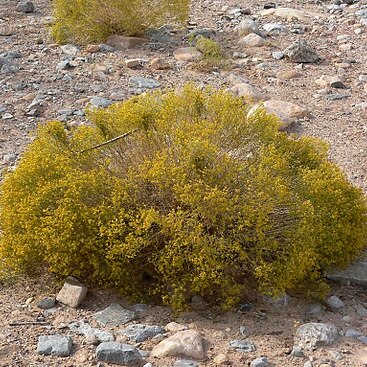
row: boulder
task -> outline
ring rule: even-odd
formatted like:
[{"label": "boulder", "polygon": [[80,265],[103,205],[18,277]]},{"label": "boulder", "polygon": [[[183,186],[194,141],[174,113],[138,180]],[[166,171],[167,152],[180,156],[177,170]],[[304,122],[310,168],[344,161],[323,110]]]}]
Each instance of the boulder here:
[{"label": "boulder", "polygon": [[61,303],[73,308],[77,308],[87,295],[88,288],[81,283],[74,277],[68,277],[65,282],[62,288],[58,294],[56,300]]},{"label": "boulder", "polygon": [[57,334],[55,335],[43,335],[39,336],[37,348],[37,353],[45,355],[52,355],[61,357],[65,357],[69,356],[72,352],[72,341],[71,337]]},{"label": "boulder", "polygon": [[311,350],[320,346],[330,345],[335,342],[339,335],[337,328],[333,324],[319,323],[308,323],[302,325],[297,329],[294,340],[294,344],[299,346],[304,349]]},{"label": "boulder", "polygon": [[131,345],[114,342],[106,342],[99,344],[96,350],[97,360],[113,364],[129,366],[138,366],[142,365],[143,360],[139,352],[135,347]]}]

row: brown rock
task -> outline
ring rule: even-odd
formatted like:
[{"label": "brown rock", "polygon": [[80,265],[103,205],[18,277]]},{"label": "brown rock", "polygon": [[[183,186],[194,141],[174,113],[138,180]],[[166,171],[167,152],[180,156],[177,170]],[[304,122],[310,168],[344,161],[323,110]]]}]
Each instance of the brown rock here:
[{"label": "brown rock", "polygon": [[170,69],[170,65],[165,61],[166,60],[160,57],[156,57],[158,58],[153,58],[150,63],[151,68],[157,70],[165,70]]},{"label": "brown rock", "polygon": [[162,341],[153,349],[152,354],[155,357],[163,357],[167,356],[176,357],[182,356],[188,358],[203,360],[206,356],[203,345],[203,341],[200,332],[193,330],[188,330],[179,332],[168,338]]},{"label": "brown rock", "polygon": [[302,75],[301,73],[295,70],[288,70],[290,71],[286,71],[278,72],[277,75],[277,79],[281,81],[289,80],[301,77]]},{"label": "brown rock", "polygon": [[90,44],[92,45],[88,45],[86,49],[86,52],[91,53],[95,53],[100,51],[100,47],[98,45]]},{"label": "brown rock", "polygon": [[222,354],[218,354],[213,360],[213,362],[217,365],[227,365],[231,364],[231,363],[227,355],[220,353]]},{"label": "brown rock", "polygon": [[72,277],[68,277],[65,282],[64,285],[58,294],[56,298],[57,301],[66,305],[70,307],[75,308],[79,306],[79,305],[84,299],[87,293],[88,289],[76,279]]},{"label": "brown rock", "polygon": [[234,85],[231,89],[231,91],[236,95],[240,97],[244,97],[250,100],[257,102],[265,99],[265,97],[261,92],[251,85],[247,83],[241,83]]},{"label": "brown rock", "polygon": [[173,54],[176,60],[179,61],[189,62],[194,61],[200,60],[202,57],[202,53],[195,48],[193,47],[184,47],[174,50]]},{"label": "brown rock", "polygon": [[122,50],[131,49],[141,45],[145,43],[147,40],[143,38],[135,37],[128,37],[120,35],[113,35],[107,38],[106,44],[113,47],[117,50]]},{"label": "brown rock", "polygon": [[241,38],[238,42],[238,43],[240,46],[251,47],[261,47],[265,45],[266,43],[266,41],[260,36],[254,33],[251,33],[246,36]]}]

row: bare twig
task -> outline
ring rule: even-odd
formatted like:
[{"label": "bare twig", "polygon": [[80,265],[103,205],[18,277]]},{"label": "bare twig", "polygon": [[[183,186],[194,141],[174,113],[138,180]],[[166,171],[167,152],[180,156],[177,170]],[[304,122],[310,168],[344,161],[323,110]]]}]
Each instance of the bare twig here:
[{"label": "bare twig", "polygon": [[9,323],[9,326],[27,326],[44,325],[49,325],[50,323],[51,322],[39,321],[31,321],[27,322],[13,322]]},{"label": "bare twig", "polygon": [[126,137],[132,134],[138,130],[136,129],[130,131],[118,136],[107,141],[91,147],[81,151],[78,153],[84,153],[101,147],[109,144]]}]

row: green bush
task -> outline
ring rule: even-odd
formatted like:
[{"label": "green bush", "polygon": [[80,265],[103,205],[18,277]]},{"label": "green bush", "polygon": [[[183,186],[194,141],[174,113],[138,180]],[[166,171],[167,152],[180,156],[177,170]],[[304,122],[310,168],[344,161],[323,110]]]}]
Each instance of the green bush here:
[{"label": "green bush", "polygon": [[[46,268],[61,276],[74,275],[82,280],[119,288],[123,294],[139,301],[161,299],[178,310],[183,309],[193,294],[201,294],[207,301],[230,308],[249,290],[255,289],[266,294],[277,295],[310,285],[323,285],[323,271],[332,267],[347,265],[366,245],[367,232],[366,201],[361,191],[350,184],[338,167],[327,160],[327,147],[323,142],[309,137],[297,138],[278,131],[280,124],[276,118],[260,110],[247,119],[248,108],[241,100],[222,91],[200,91],[188,85],[181,92],[155,93],[137,97],[104,110],[91,110],[88,116],[92,126],[81,126],[68,132],[60,122],[51,122],[39,128],[35,139],[28,148],[15,171],[8,173],[1,186],[0,205],[0,256],[4,271],[33,272]],[[128,132],[125,137],[93,149],[89,149]]]},{"label": "green bush", "polygon": [[129,36],[141,35],[146,28],[163,25],[169,20],[183,22],[188,18],[189,6],[189,0],[157,0],[153,1],[131,0],[77,0],[73,1],[65,0],[55,0],[53,3],[53,10],[54,22],[51,32],[54,39],[60,43],[75,42],[80,44],[84,44],[90,42],[104,42],[111,34],[121,34]]}]

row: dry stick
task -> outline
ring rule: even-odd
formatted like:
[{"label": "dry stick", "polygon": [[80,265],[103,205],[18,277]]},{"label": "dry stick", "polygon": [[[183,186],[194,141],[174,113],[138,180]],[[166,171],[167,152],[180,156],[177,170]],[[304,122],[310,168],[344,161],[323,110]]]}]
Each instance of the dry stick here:
[{"label": "dry stick", "polygon": [[139,129],[135,129],[121,135],[111,139],[107,141],[81,151],[78,153],[83,153],[96,149],[114,142],[118,140],[126,137],[132,134],[138,130]]},{"label": "dry stick", "polygon": [[13,322],[9,323],[9,326],[26,326],[31,325],[29,326],[38,325],[49,325],[50,323],[51,322],[37,321],[32,321],[28,322]]}]

